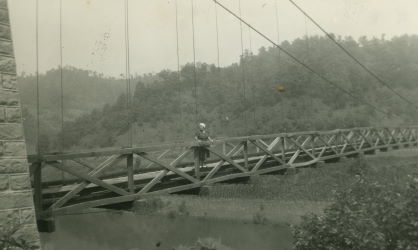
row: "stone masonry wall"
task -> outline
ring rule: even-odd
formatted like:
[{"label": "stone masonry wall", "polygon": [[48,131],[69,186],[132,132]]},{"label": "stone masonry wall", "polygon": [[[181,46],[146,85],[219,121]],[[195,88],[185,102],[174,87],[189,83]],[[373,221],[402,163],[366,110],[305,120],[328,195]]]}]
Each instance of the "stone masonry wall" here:
[{"label": "stone masonry wall", "polygon": [[7,228],[13,225],[20,225],[20,229],[15,234],[16,237],[39,246],[39,234],[36,227],[36,223],[32,193],[30,182],[28,164],[26,158],[26,147],[23,132],[20,104],[20,99],[17,86],[16,71],[8,9],[7,0],[0,0],[0,230],[3,231]]}]

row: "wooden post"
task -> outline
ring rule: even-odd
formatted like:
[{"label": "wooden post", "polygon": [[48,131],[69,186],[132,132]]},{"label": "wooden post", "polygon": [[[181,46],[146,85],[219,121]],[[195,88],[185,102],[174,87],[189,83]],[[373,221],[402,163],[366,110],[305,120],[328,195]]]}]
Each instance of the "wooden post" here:
[{"label": "wooden post", "polygon": [[[61,171],[61,181],[63,186],[65,186],[65,182],[66,178],[65,173],[64,171]],[[61,163],[63,166],[65,164],[65,160],[62,160]]]},{"label": "wooden post", "polygon": [[282,159],[285,163],[286,158],[285,157],[286,150],[285,137],[282,137],[280,138],[281,142],[281,147],[282,155]]},{"label": "wooden post", "polygon": [[128,184],[128,188],[129,192],[133,194],[135,192],[134,181],[134,170],[133,172],[134,160],[133,153],[127,155],[127,166]]},{"label": "wooden post", "polygon": [[312,146],[311,151],[311,153],[314,157],[315,155],[315,135],[311,135],[311,148]]},{"label": "wooden post", "polygon": [[195,146],[194,149],[194,163],[195,173],[195,177],[198,179],[200,179],[200,159],[199,154],[200,150],[198,146]]},{"label": "wooden post", "polygon": [[34,177],[34,202],[36,218],[36,219],[40,221],[43,208],[42,205],[42,162],[34,162],[32,165]]},{"label": "wooden post", "polygon": [[249,170],[247,169],[249,169],[248,158],[248,144],[247,140],[243,142],[243,149],[244,161],[244,165],[245,169]]},{"label": "wooden post", "polygon": [[226,155],[227,151],[226,153],[226,142],[223,142],[222,147],[223,154]]}]

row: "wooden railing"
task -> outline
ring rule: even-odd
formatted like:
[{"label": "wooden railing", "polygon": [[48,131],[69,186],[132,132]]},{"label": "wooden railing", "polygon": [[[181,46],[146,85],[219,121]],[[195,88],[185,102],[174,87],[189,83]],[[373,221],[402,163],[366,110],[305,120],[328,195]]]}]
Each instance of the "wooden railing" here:
[{"label": "wooden railing", "polygon": [[[417,127],[390,127],[378,128],[368,127],[317,132],[317,131],[240,137],[217,140],[210,146],[202,146],[195,142],[181,143],[118,149],[112,149],[87,152],[28,156],[31,165],[35,204],[38,218],[90,208],[123,203],[154,195],[172,193],[198,188],[202,186],[249,176],[277,172],[283,172],[296,168],[309,166],[323,161],[372,152],[379,149],[383,151],[392,148],[417,145]],[[203,147],[207,148],[211,155],[206,162],[206,167],[200,167],[197,152]]]}]

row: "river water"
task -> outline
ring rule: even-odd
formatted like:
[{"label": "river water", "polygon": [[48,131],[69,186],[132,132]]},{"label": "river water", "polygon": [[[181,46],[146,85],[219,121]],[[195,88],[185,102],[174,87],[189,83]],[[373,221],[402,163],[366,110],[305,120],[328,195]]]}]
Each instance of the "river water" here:
[{"label": "river water", "polygon": [[220,240],[222,244],[230,247],[235,250],[270,250],[291,249],[292,238],[289,226],[282,224],[255,224],[251,222],[238,221],[204,217],[151,215],[140,215],[126,212],[122,213],[106,212],[75,215],[60,216],[56,218],[56,232],[42,235],[43,250],[151,250],[156,249],[171,250],[180,245],[191,245],[200,238],[212,238]]}]

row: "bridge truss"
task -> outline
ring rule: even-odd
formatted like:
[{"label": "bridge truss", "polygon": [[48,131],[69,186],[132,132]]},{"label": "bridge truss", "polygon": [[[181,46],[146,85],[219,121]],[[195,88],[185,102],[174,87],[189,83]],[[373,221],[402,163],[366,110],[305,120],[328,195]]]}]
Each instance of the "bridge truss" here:
[{"label": "bridge truss", "polygon": [[38,220],[56,215],[77,212],[86,208],[103,207],[130,202],[151,196],[174,193],[195,189],[203,186],[250,176],[271,173],[283,173],[292,169],[311,166],[319,162],[335,160],[345,156],[355,156],[362,153],[372,153],[376,150],[384,151],[401,147],[418,146],[417,127],[386,127],[382,128],[369,127],[365,128],[341,129],[332,131],[287,133],[230,138],[215,141],[213,145],[207,147],[211,154],[204,167],[200,167],[196,151],[203,146],[193,142],[95,151],[78,153],[70,153],[51,155],[31,155],[27,158],[31,164],[35,204]]}]

